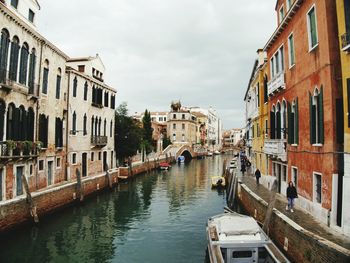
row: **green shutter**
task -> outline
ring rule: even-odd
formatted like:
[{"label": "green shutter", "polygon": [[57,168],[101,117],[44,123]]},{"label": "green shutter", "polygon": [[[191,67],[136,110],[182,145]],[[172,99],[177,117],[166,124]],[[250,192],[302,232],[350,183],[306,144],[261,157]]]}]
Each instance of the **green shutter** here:
[{"label": "green shutter", "polygon": [[270,114],[270,137],[271,139],[275,139],[275,115],[273,111],[271,111]]},{"label": "green shutter", "polygon": [[277,115],[277,126],[276,128],[277,136],[276,135],[277,139],[281,139],[281,113],[282,112],[278,111],[276,117]]},{"label": "green shutter", "polygon": [[289,102],[287,102],[287,110],[288,126],[288,144],[292,144],[293,143],[292,138],[292,132],[293,134],[292,127],[292,121],[293,123],[291,112],[291,106]]},{"label": "green shutter", "polygon": [[294,124],[295,126],[295,132],[294,137],[295,135],[294,142],[294,143],[299,144],[299,119],[298,114],[299,116],[298,111],[298,96],[296,99],[294,118],[295,122]]},{"label": "green shutter", "polygon": [[313,98],[310,92],[309,93],[309,103],[310,125],[310,144],[314,144],[315,142],[315,121],[314,110],[313,103],[312,102]]},{"label": "green shutter", "polygon": [[323,86],[321,86],[320,92],[318,96],[318,128],[319,134],[318,132],[319,138],[318,139],[318,143],[324,144],[324,119],[323,102]]}]

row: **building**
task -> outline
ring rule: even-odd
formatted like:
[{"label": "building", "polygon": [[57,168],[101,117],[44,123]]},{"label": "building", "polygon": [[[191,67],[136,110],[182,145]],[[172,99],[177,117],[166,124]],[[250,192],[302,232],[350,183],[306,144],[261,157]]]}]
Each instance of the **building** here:
[{"label": "building", "polygon": [[[97,168],[93,168],[91,160],[88,160],[87,153],[92,158],[92,151],[102,151],[102,155],[113,168],[113,151],[114,147],[113,130],[115,95],[115,90],[109,87],[103,83],[101,66],[93,66],[99,63],[99,58],[84,61],[80,60],[73,60],[67,55],[37,32],[35,24],[37,15],[40,9],[38,2],[34,0],[13,1],[0,1],[0,29],[1,33],[0,46],[0,202],[11,199],[22,200],[26,191],[23,187],[28,183],[29,191],[35,191],[73,179],[74,168],[80,168],[83,176],[102,173],[102,162],[96,162]],[[93,116],[98,116],[98,135],[96,126],[91,124],[91,130],[86,127]],[[105,92],[102,99],[102,92],[94,93],[94,85]],[[103,133],[108,133],[109,141],[100,140]],[[94,106],[94,98],[99,102]],[[106,117],[107,124],[103,122]]]},{"label": "building", "polygon": [[243,137],[241,137],[241,129],[230,129],[232,130],[227,130],[223,132],[223,140],[222,138],[223,144],[222,149],[225,150],[229,150],[235,148],[233,147],[237,147],[240,141]]},{"label": "building", "polygon": [[335,1],[321,0],[296,0],[292,1],[278,0],[276,6],[278,25],[275,31],[265,45],[264,49],[267,53],[269,73],[268,78],[269,114],[269,140],[265,141],[264,149],[270,157],[270,174],[276,178],[278,183],[278,191],[285,195],[286,186],[288,181],[293,181],[297,187],[299,196],[298,201],[299,205],[323,222],[335,228],[339,227],[339,220],[342,216],[339,182],[338,178],[342,176],[340,167],[341,161],[338,152],[342,152],[341,132],[341,124],[343,120],[342,111],[341,85],[340,81],[341,77]]},{"label": "building", "polygon": [[107,168],[111,169],[115,168],[114,141],[114,127],[116,91],[104,83],[103,75],[106,70],[99,56],[95,57],[71,58],[67,61],[66,75],[67,73],[68,99],[68,116],[67,120],[68,126],[68,149],[67,154],[68,158],[67,162],[69,166],[68,171],[68,179],[75,178],[75,171],[78,167],[83,177],[90,175],[102,174]]},{"label": "building", "polygon": [[192,145],[197,143],[197,137],[196,139],[197,131],[196,133],[197,121],[196,116],[190,112],[191,111],[182,107],[180,102],[174,103],[174,101],[171,105],[171,110],[168,114],[167,121],[167,127],[168,135],[170,135],[171,142],[174,144],[183,143],[191,144]]},{"label": "building", "polygon": [[338,185],[338,192],[342,197],[342,218],[338,218],[342,230],[346,235],[350,236],[350,211],[347,206],[350,202],[350,193],[346,190],[350,188],[350,118],[350,53],[349,55],[350,47],[350,1],[344,0],[336,0],[338,24],[338,29],[340,49],[341,64],[342,76],[343,98],[344,124],[344,145],[344,161],[343,176],[343,178],[339,172],[338,182],[334,182]]},{"label": "building", "polygon": [[192,113],[196,118],[197,121],[196,126],[196,144],[200,144],[201,146],[206,147],[208,141],[207,134],[207,127],[208,119],[206,115],[200,112],[198,112],[192,111]]}]

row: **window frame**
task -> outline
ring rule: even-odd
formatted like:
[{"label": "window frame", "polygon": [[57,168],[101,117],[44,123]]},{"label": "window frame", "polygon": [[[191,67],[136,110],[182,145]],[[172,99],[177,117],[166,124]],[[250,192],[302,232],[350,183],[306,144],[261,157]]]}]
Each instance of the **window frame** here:
[{"label": "window frame", "polygon": [[279,16],[279,24],[281,24],[285,17],[285,13],[284,6],[283,3],[279,9],[279,14],[278,12]]},{"label": "window frame", "polygon": [[[288,37],[288,48],[289,68],[290,69],[294,67],[296,63],[295,60],[295,45],[294,36],[294,32],[292,32]],[[292,56],[292,52],[291,51],[293,49],[293,56]],[[292,62],[292,58],[293,57],[293,65]],[[292,49],[291,50],[291,45],[292,47]],[[291,44],[292,42],[292,45]]]},{"label": "window frame", "polygon": [[61,164],[62,160],[61,157],[56,157],[56,170],[61,169],[62,165]]},{"label": "window frame", "polygon": [[72,153],[71,154],[71,163],[72,165],[76,165],[78,163],[77,160],[77,154],[78,153],[74,152]]},{"label": "window frame", "polygon": [[[322,193],[322,173],[318,172],[315,172],[314,170],[313,175],[313,202],[319,205],[322,205],[323,196]],[[320,176],[320,184],[321,182],[320,191],[320,201],[318,201],[317,190],[317,186],[316,182],[317,184],[316,176]]]},{"label": "window frame", "polygon": [[28,16],[28,20],[32,23],[34,23],[35,16],[35,12],[31,9],[29,7]]},{"label": "window frame", "polygon": [[[45,160],[43,159],[39,159],[38,162],[38,171],[41,172],[45,170]],[[42,161],[42,169],[40,169],[40,164]]]},{"label": "window frame", "polygon": [[[307,26],[308,37],[308,41],[309,53],[311,52],[318,47],[319,43],[318,32],[317,17],[317,13],[316,6],[314,3],[310,8],[306,14]],[[312,10],[314,10],[315,22],[316,39],[316,43],[312,46],[312,36],[311,27],[310,14]]]}]

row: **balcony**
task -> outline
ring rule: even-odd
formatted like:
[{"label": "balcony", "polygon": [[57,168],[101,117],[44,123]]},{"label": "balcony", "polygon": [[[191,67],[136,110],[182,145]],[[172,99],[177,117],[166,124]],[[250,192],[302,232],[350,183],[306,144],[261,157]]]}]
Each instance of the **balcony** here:
[{"label": "balcony", "polygon": [[342,51],[349,52],[350,50],[350,32],[347,32],[341,36]]},{"label": "balcony", "polygon": [[106,136],[91,136],[91,144],[95,146],[103,147],[103,146],[107,145],[108,139],[108,137]]},{"label": "balcony", "polygon": [[104,108],[103,107],[102,103],[97,103],[93,102],[90,104],[94,107],[100,108]]},{"label": "balcony", "polygon": [[285,89],[285,75],[284,71],[282,71],[275,75],[273,79],[269,82],[268,83],[268,94],[269,96],[273,96],[273,94],[278,92],[283,89]]},{"label": "balcony", "polygon": [[13,159],[25,159],[33,158],[38,156],[38,151],[39,151],[41,147],[41,143],[36,143],[28,141],[15,141],[7,140],[9,141],[4,141],[0,142],[0,160]]},{"label": "balcony", "polygon": [[278,159],[282,161],[287,161],[287,150],[286,152],[287,147],[287,143],[286,139],[266,139],[264,143],[264,152],[269,155],[276,159]]}]

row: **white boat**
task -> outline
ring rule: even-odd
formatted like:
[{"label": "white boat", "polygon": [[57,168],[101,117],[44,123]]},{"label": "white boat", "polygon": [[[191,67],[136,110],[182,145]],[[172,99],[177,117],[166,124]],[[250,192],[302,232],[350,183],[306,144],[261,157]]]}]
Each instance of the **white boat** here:
[{"label": "white boat", "polygon": [[180,163],[184,163],[185,161],[185,157],[183,156],[179,156],[177,160],[179,164]]},{"label": "white boat", "polygon": [[225,187],[226,183],[225,182],[225,177],[219,176],[212,176],[211,178],[212,188],[221,188]]},{"label": "white boat", "polygon": [[208,156],[213,156],[213,153],[212,152],[208,152],[207,155]]},{"label": "white boat", "polygon": [[207,229],[208,249],[209,259],[211,263],[229,263],[240,262],[245,263],[262,262],[275,263],[290,262],[280,251],[271,240],[263,231],[256,221],[251,217],[232,212],[218,215],[209,218],[207,225]]},{"label": "white boat", "polygon": [[221,153],[220,152],[216,150],[215,152],[214,150],[214,155],[220,155]]}]

